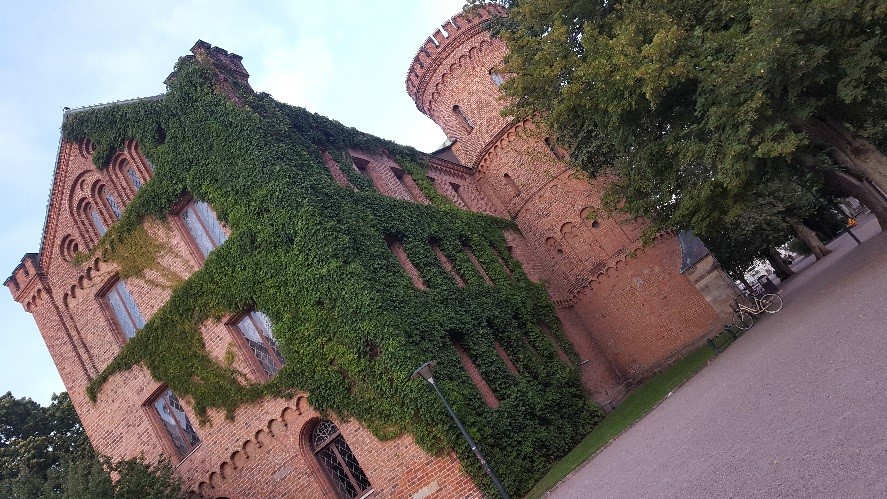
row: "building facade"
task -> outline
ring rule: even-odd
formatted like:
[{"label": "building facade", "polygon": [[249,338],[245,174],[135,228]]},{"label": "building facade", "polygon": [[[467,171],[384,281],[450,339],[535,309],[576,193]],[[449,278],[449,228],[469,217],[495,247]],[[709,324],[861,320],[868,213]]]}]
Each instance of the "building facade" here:
[{"label": "building facade", "polygon": [[[5,283],[13,295],[34,317],[94,447],[115,459],[167,456],[190,489],[207,497],[365,497],[478,497],[482,494],[453,451],[429,456],[409,434],[382,441],[358,420],[316,410],[308,401],[312,393],[299,392],[287,397],[266,397],[226,412],[211,406],[205,414],[195,411],[187,397],[178,397],[149,362],[138,362],[103,379],[123,350],[233,233],[208,201],[185,194],[171,206],[164,221],[146,217],[138,232],[154,261],[137,276],[130,275],[125,257],[111,261],[91,252],[155,174],[155,167],[132,136],[101,169],[94,166],[95,144],[89,140],[64,140],[60,146],[40,253],[27,254]],[[568,167],[563,150],[528,123],[502,118],[497,68],[506,48],[486,31],[492,17],[505,12],[492,5],[451,19],[425,41],[410,66],[405,86],[418,109],[440,125],[450,139],[448,146],[423,157],[426,179],[419,179],[387,152],[348,148],[346,159],[324,151],[319,162],[339,190],[359,191],[358,179],[389,199],[431,207],[433,193],[461,209],[512,222],[503,232],[507,252],[465,244],[456,253],[427,238],[428,257],[441,267],[456,289],[479,288],[493,296],[499,283],[521,273],[547,291],[558,323],[530,325],[559,361],[577,374],[587,396],[606,408],[617,404],[631,385],[699,343],[729,317],[730,281],[720,279],[715,261],[694,268],[690,276],[682,274],[682,248],[674,234],[659,234],[652,245],[641,244],[642,223],[605,213],[599,201],[606,179],[587,180]],[[209,356],[248,384],[265,383],[295,361],[275,337],[279,325],[256,307],[247,307],[200,323],[200,338]],[[478,362],[470,342],[450,335],[454,356],[488,412],[508,404],[485,363]],[[236,55],[198,41],[192,57],[213,67],[216,89],[244,107],[234,88],[248,88],[248,73]],[[378,236],[416,293],[435,286],[406,242],[387,234]],[[525,362],[502,337],[491,342],[489,358],[501,359],[501,377],[530,375]],[[92,401],[87,390],[98,379],[105,380]],[[102,110],[97,107],[70,111],[71,116]]]}]

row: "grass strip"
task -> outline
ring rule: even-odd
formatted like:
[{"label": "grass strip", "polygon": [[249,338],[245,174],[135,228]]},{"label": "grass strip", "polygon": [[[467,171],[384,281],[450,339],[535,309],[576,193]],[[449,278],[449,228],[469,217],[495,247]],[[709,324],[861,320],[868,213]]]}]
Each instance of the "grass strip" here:
[{"label": "grass strip", "polygon": [[546,492],[597,452],[627,428],[647,414],[672,391],[698,372],[715,354],[708,345],[703,345],[682,359],[675,362],[633,390],[618,407],[606,416],[574,449],[557,463],[526,495],[527,499],[541,498]]}]

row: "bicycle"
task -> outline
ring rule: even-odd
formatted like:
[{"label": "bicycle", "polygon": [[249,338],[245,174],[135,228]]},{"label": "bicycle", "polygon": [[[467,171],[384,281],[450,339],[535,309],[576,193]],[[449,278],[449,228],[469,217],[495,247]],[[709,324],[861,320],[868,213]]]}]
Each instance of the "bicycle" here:
[{"label": "bicycle", "polygon": [[753,301],[754,306],[750,307],[736,301],[737,309],[733,316],[733,323],[738,329],[747,330],[751,328],[755,321],[754,316],[764,313],[774,314],[783,308],[783,299],[777,294],[769,293],[758,296],[750,296],[749,299]]}]

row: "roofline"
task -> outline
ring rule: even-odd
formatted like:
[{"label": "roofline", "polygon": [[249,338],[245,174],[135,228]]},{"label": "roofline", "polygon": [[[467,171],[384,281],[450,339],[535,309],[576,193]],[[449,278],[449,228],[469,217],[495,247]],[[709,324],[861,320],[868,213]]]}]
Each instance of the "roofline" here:
[{"label": "roofline", "polygon": [[457,142],[457,139],[451,139],[448,137],[446,141],[442,146],[435,150],[427,154],[434,156],[443,151],[449,148],[451,148],[451,146]]},{"label": "roofline", "polygon": [[113,106],[130,104],[140,102],[144,102],[155,101],[165,99],[165,93],[152,96],[136,98],[131,99],[98,104],[71,109],[66,107],[63,112],[62,124],[59,130],[59,139],[55,164],[52,175],[52,183],[46,205],[46,213],[42,230],[40,248],[37,254],[41,266],[45,266],[45,262],[42,261],[45,251],[46,239],[48,226],[51,213],[51,204],[57,188],[60,188],[56,181],[62,159],[62,154],[64,143],[64,137],[63,128],[65,119],[68,115],[81,113],[87,111],[108,108]]},{"label": "roofline", "polygon": [[166,94],[165,93],[152,96],[135,98],[131,99],[117,101],[106,103],[102,103],[91,105],[75,108],[65,108],[64,115],[65,116],[91,110],[106,108],[118,105],[124,105],[133,103],[142,102],[161,100],[165,98]]}]

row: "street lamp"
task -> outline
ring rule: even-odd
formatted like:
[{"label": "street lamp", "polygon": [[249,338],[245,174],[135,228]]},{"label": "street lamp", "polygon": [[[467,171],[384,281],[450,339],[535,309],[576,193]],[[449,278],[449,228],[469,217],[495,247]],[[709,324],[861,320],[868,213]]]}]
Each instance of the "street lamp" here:
[{"label": "street lamp", "polygon": [[495,472],[490,466],[478,448],[476,443],[469,434],[445,398],[442,392],[435,382],[432,373],[432,369],[437,363],[436,359],[425,363],[416,370],[410,378],[415,379],[421,378],[429,382],[442,402],[458,428],[485,471],[500,494],[505,499],[510,499],[510,497],[504,488]]}]

